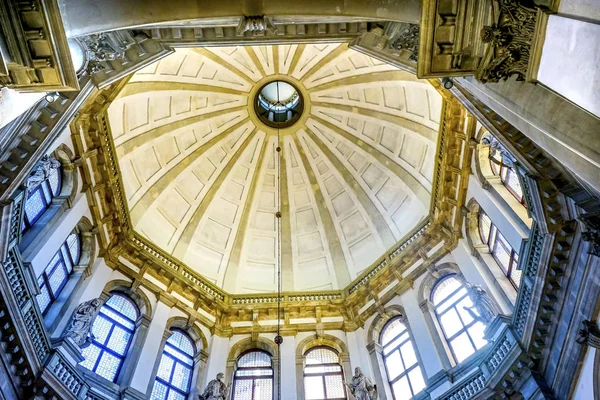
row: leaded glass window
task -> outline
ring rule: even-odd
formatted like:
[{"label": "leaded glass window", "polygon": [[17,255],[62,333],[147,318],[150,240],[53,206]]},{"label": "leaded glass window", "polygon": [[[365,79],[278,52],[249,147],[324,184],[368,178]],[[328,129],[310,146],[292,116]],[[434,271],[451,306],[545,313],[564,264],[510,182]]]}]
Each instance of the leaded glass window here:
[{"label": "leaded glass window", "polygon": [[384,362],[389,383],[395,400],[409,400],[426,387],[417,358],[414,346],[408,330],[399,317],[388,322],[381,334],[381,343]]},{"label": "leaded glass window", "polygon": [[490,252],[498,265],[504,274],[510,281],[517,290],[519,286],[522,276],[522,271],[517,269],[518,263],[518,253],[512,247],[496,226],[485,212],[481,211],[479,218],[479,226],[480,236],[484,244],[487,244]]},{"label": "leaded glass window", "polygon": [[186,333],[175,329],[172,334],[166,342],[161,358],[151,396],[151,400],[185,400],[189,394],[191,385],[193,368],[193,358],[195,354],[195,347],[192,341]]},{"label": "leaded glass window", "polygon": [[472,309],[473,303],[467,292],[466,287],[458,280],[453,273],[439,280],[431,294],[431,300],[434,306],[436,315],[443,332],[445,338],[449,345],[457,363],[461,362],[477,351],[487,344],[487,340],[483,336],[483,332],[485,328],[484,324],[474,319],[469,311],[464,308],[470,308],[473,313],[477,314],[476,310]]},{"label": "leaded glass window", "polygon": [[516,171],[514,169],[512,160],[507,160],[507,153],[496,140],[496,139],[490,136],[487,139],[495,145],[490,146],[489,158],[491,169],[494,175],[499,176],[503,184],[514,197],[523,205],[525,204],[522,188]]},{"label": "leaded glass window", "polygon": [[271,400],[273,396],[273,368],[271,355],[264,351],[260,350],[252,350],[240,356],[237,361],[233,387],[233,400]]},{"label": "leaded glass window", "polygon": [[339,361],[338,353],[334,350],[328,347],[316,347],[306,352],[305,357],[304,377],[305,397],[306,400],[346,399],[346,391],[343,376],[343,371]]},{"label": "leaded glass window", "polygon": [[42,314],[45,315],[51,306],[56,300],[66,284],[74,266],[78,265],[81,249],[80,235],[76,233],[71,233],[60,247],[58,252],[56,253],[38,279],[38,285],[41,293],[37,296],[37,301]]},{"label": "leaded glass window", "polygon": [[62,174],[62,168],[52,169],[51,170],[48,178],[28,193],[25,203],[24,215],[21,227],[21,232],[27,231],[43,214],[51,204],[52,199],[60,193],[62,182],[61,176]]},{"label": "leaded glass window", "polygon": [[129,298],[119,294],[113,294],[101,308],[92,326],[92,331],[94,338],[91,344],[82,351],[85,360],[81,364],[82,366],[111,381],[115,381],[123,363],[135,331],[135,322],[138,317],[138,309]]}]

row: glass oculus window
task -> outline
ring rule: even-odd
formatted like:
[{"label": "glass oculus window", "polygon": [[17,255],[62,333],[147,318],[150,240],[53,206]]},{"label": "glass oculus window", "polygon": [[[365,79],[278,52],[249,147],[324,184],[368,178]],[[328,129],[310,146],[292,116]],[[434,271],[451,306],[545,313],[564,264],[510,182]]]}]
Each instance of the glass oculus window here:
[{"label": "glass oculus window", "polygon": [[398,317],[388,322],[381,334],[381,343],[384,362],[389,383],[395,400],[409,400],[426,387],[409,332],[406,327]]},{"label": "glass oculus window", "polygon": [[303,109],[303,100],[301,94],[292,84],[279,80],[265,84],[258,92],[255,102],[255,110],[260,120],[268,126],[276,128],[285,128],[294,124],[301,116]]},{"label": "glass oculus window", "polygon": [[138,309],[130,299],[120,294],[113,294],[101,308],[93,324],[92,331],[95,337],[92,343],[82,351],[85,360],[80,365],[111,381],[115,381],[125,358],[135,330],[135,322],[138,317]]},{"label": "glass oculus window", "polygon": [[237,360],[233,386],[233,400],[271,400],[273,395],[273,368],[271,355],[264,351],[260,350],[252,350],[241,355]]},{"label": "glass oculus window", "polygon": [[56,253],[38,279],[38,285],[41,293],[37,296],[37,301],[41,312],[44,316],[51,306],[56,300],[67,282],[69,277],[73,271],[73,267],[77,265],[79,261],[81,250],[80,236],[76,233],[71,233],[60,247],[59,251]]},{"label": "glass oculus window", "polygon": [[[523,193],[519,179],[516,172],[512,166],[511,168],[512,163],[504,159],[503,151],[498,146],[490,146],[489,158],[491,169],[494,175],[499,176],[503,184],[514,197],[524,206],[525,204]],[[489,135],[488,140],[494,142],[497,140]]]},{"label": "glass oculus window", "polygon": [[166,342],[161,358],[151,396],[151,400],[186,400],[189,394],[192,379],[193,365],[193,358],[195,354],[195,347],[192,341],[187,334],[178,330],[174,330],[172,334]]},{"label": "glass oculus window", "polygon": [[305,355],[304,380],[305,400],[321,400],[332,399],[341,400],[346,399],[346,391],[344,383],[342,366],[339,363],[339,357],[336,351],[328,347],[315,347],[307,352]]},{"label": "glass oculus window", "polygon": [[479,217],[479,231],[482,242],[488,245],[489,250],[497,264],[516,289],[518,289],[522,276],[522,271],[517,269],[519,259],[518,254],[511,246],[486,213],[481,210]]},{"label": "glass oculus window", "polygon": [[[434,288],[431,295],[431,300],[435,308],[435,313],[443,332],[444,336],[450,347],[457,364],[461,362],[480,349],[488,343],[483,336],[485,325],[473,319],[469,312],[464,309],[464,307],[472,307],[473,303],[468,295],[466,287],[452,274],[440,279]],[[474,309],[470,309],[475,313],[477,313]]]},{"label": "glass oculus window", "polygon": [[62,168],[52,169],[47,179],[40,184],[27,194],[25,205],[24,215],[21,227],[21,232],[27,231],[43,214],[51,204],[52,199],[57,196],[60,192],[62,184],[61,176],[62,174]]}]

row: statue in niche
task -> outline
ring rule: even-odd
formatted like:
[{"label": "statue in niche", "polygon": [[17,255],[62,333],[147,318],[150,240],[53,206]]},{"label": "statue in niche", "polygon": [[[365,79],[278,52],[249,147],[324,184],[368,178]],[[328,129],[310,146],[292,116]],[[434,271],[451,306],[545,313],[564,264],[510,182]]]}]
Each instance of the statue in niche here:
[{"label": "statue in niche", "polygon": [[199,400],[225,400],[229,398],[229,391],[232,384],[224,384],[224,374],[220,373],[216,375],[216,379],[210,381],[204,391],[200,396],[199,394]]},{"label": "statue in niche", "polygon": [[471,316],[475,320],[487,325],[500,313],[495,303],[492,299],[480,285],[473,285],[467,284],[467,292],[473,303],[473,306],[469,307],[463,307]]},{"label": "statue in niche", "polygon": [[350,383],[345,385],[349,387],[350,392],[355,398],[357,400],[377,400],[378,397],[376,385],[373,384],[370,379],[365,376],[360,368],[356,366],[354,375]]},{"label": "statue in niche", "polygon": [[37,163],[27,179],[26,184],[28,191],[32,191],[49,177],[53,171],[59,169],[61,165],[59,161],[53,158],[48,155],[44,155]]},{"label": "statue in niche", "polygon": [[70,324],[63,336],[66,338],[71,338],[81,349],[85,348],[91,344],[94,338],[94,336],[91,330],[92,325],[101,307],[102,303],[99,298],[95,298],[79,305],[75,311]]}]

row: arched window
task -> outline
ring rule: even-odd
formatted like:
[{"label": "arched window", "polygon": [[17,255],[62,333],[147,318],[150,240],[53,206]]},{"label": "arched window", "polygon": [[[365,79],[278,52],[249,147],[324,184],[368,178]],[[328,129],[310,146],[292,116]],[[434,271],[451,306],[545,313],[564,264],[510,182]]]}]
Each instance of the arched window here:
[{"label": "arched window", "polygon": [[40,293],[37,297],[39,307],[43,315],[45,315],[64,287],[74,267],[78,264],[81,252],[81,241],[78,233],[71,233],[47,266],[38,279]]},{"label": "arched window", "polygon": [[151,400],[185,400],[189,394],[192,379],[193,365],[193,358],[195,354],[195,347],[192,341],[186,333],[175,329],[172,334],[166,342],[159,365],[156,378],[151,396]]},{"label": "arched window", "polygon": [[[465,308],[469,308],[474,305],[468,295],[466,287],[457,279],[455,275],[450,274],[438,281],[431,294],[431,300],[435,308],[435,313],[447,342],[449,345],[457,363],[459,363],[487,344],[483,336],[485,325],[475,320]],[[470,311],[476,313],[475,309]]]},{"label": "arched window", "polygon": [[233,400],[271,400],[273,391],[273,368],[271,355],[264,351],[260,350],[250,350],[239,357],[236,363],[236,368],[234,376],[233,391]]},{"label": "arched window", "polygon": [[111,381],[115,382],[128,350],[135,330],[135,322],[138,317],[138,309],[130,299],[120,294],[113,294],[101,308],[92,326],[92,332],[95,336],[92,344],[85,348],[82,353],[85,359],[80,365]]},{"label": "arched window", "polygon": [[383,351],[383,358],[389,383],[395,400],[409,400],[426,387],[409,331],[401,321],[401,317],[397,317],[389,321],[382,332],[380,340]]},{"label": "arched window", "polygon": [[343,371],[339,361],[339,357],[337,352],[331,348],[327,347],[316,347],[306,352],[305,357],[304,377],[305,397],[306,400],[322,400],[337,399],[341,400],[346,399],[346,391],[343,376]]},{"label": "arched window", "polygon": [[61,180],[62,168],[55,168],[50,170],[48,177],[41,183],[28,193],[25,203],[24,215],[21,227],[21,232],[27,231],[43,214],[51,204],[52,199],[60,193],[62,184],[62,178]]},{"label": "arched window", "polygon": [[507,157],[508,153],[493,136],[489,135],[486,138],[490,145],[489,158],[491,169],[494,175],[499,176],[502,183],[515,198],[523,205],[525,205],[523,193],[519,179],[516,172],[512,166],[513,164],[512,160]]},{"label": "arched window", "polygon": [[519,287],[523,271],[517,270],[518,262],[518,254],[510,245],[485,212],[481,211],[479,217],[479,230],[481,239],[484,244],[487,244],[491,254],[500,268],[516,289]]}]

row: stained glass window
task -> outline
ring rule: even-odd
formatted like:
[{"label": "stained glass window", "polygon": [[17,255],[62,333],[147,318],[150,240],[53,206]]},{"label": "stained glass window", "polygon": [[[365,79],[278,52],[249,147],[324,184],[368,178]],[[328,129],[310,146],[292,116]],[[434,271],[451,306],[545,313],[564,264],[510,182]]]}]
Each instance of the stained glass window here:
[{"label": "stained glass window", "polygon": [[[471,313],[477,314],[477,311],[472,308],[473,304],[464,285],[458,280],[454,274],[450,274],[440,279],[432,291],[431,300],[434,305],[436,315],[445,337],[458,364],[487,344],[487,340],[484,339],[483,332],[485,325],[474,319]],[[468,312],[465,308],[469,308]]]},{"label": "stained glass window", "polygon": [[487,244],[490,251],[496,262],[504,274],[510,281],[516,289],[520,286],[522,271],[517,269],[518,263],[518,253],[515,251],[485,212],[481,211],[479,218],[479,224],[480,236],[484,244]]},{"label": "stained glass window", "polygon": [[61,180],[62,171],[59,167],[58,169],[52,169],[47,179],[28,193],[25,203],[25,208],[23,220],[21,227],[22,232],[26,231],[42,216],[46,209],[50,206],[52,199],[60,193],[62,183]]},{"label": "stained glass window", "polygon": [[93,342],[81,352],[85,359],[80,365],[111,381],[115,381],[124,360],[135,330],[135,322],[138,317],[138,309],[129,298],[119,294],[113,294],[101,308],[92,326],[92,332],[94,336]]},{"label": "stained glass window", "polygon": [[395,400],[408,400],[425,388],[425,382],[416,355],[413,343],[410,334],[405,325],[401,322],[400,318],[395,318],[388,322],[381,334],[381,345],[383,349],[383,358],[389,383]]},{"label": "stained glass window", "polygon": [[51,306],[56,300],[66,284],[74,266],[78,264],[80,256],[81,243],[79,234],[73,233],[68,236],[66,241],[60,247],[58,252],[56,253],[38,279],[38,285],[40,289],[40,293],[37,297],[37,301],[42,314],[45,315]]},{"label": "stained glass window", "polygon": [[346,399],[346,391],[344,383],[342,366],[339,363],[339,357],[336,351],[328,347],[317,347],[308,351],[305,355],[304,377],[305,395],[306,400]]},{"label": "stained glass window", "polygon": [[522,188],[516,172],[512,165],[512,160],[507,160],[505,154],[506,152],[496,140],[493,136],[489,135],[488,137],[488,141],[496,145],[490,146],[489,158],[491,169],[495,176],[499,176],[503,184],[516,199],[523,205],[525,204]]},{"label": "stained glass window", "polygon": [[164,348],[159,365],[156,378],[151,396],[151,400],[185,400],[189,394],[191,385],[193,368],[193,358],[195,354],[195,347],[192,341],[186,333],[175,329],[167,341]]},{"label": "stained glass window", "polygon": [[238,358],[234,377],[233,392],[233,400],[271,400],[273,396],[273,369],[271,356],[267,353],[261,350],[253,350],[243,354]]}]

